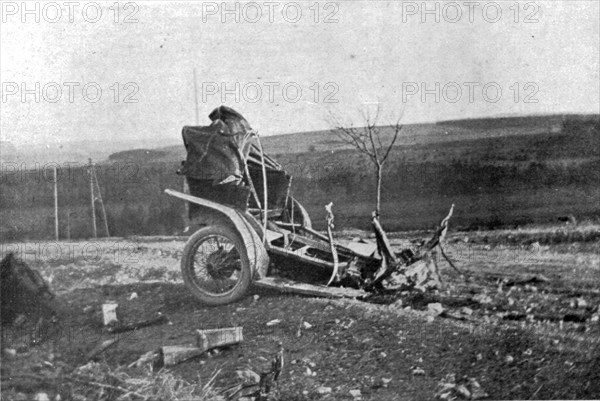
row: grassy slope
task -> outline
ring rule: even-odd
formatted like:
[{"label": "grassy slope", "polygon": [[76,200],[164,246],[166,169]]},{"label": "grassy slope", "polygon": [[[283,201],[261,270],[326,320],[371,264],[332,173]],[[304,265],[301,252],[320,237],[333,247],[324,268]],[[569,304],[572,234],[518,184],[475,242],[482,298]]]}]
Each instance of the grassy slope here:
[{"label": "grassy slope", "polygon": [[[533,163],[543,163],[548,166],[570,166],[574,169],[582,163],[600,160],[600,135],[596,132],[568,132],[563,129],[564,116],[542,116],[446,121],[435,124],[408,125],[403,130],[384,172],[382,210],[389,228],[393,230],[402,230],[431,227],[452,202],[457,204],[456,222],[460,226],[489,225],[497,221],[501,224],[522,224],[526,222],[549,222],[561,215],[572,214],[587,218],[598,213],[597,205],[600,200],[600,192],[596,183],[590,182],[583,186],[556,186],[551,188],[511,187],[509,182],[490,190],[439,196],[448,191],[443,184],[434,181],[435,173],[420,172],[411,175],[410,171],[426,162],[432,165],[447,165],[460,161],[468,165],[503,166],[525,169]],[[262,139],[266,151],[275,157],[296,180],[294,194],[307,208],[319,227],[322,223],[323,205],[332,200],[336,206],[338,224],[363,228],[368,225],[367,218],[373,208],[372,190],[365,189],[372,185],[372,167],[366,158],[330,131],[320,131],[267,137]],[[159,161],[185,159],[183,147],[168,147]],[[403,190],[397,186],[403,175],[416,182],[422,181],[425,190]],[[352,184],[342,184],[331,173],[352,177]],[[598,118],[592,116],[570,116],[574,121]],[[389,141],[392,130],[384,128],[383,139]],[[334,177],[326,183],[318,180],[328,177]],[[311,182],[302,186],[302,180]]]},{"label": "grassy slope", "polygon": [[[389,230],[407,230],[433,227],[452,202],[456,204],[455,225],[472,228],[547,222],[556,221],[557,216],[573,214],[581,220],[597,217],[600,200],[599,176],[577,184],[543,184],[544,177],[551,178],[553,174],[550,168],[570,169],[570,179],[597,171],[600,158],[600,135],[596,132],[575,132],[563,129],[564,116],[529,117],[454,121],[406,126],[386,166],[383,182],[383,220]],[[294,178],[293,193],[307,208],[317,227],[323,227],[324,205],[333,200],[337,226],[367,228],[369,215],[373,208],[372,169],[369,161],[329,131],[263,137],[265,148],[280,161]],[[182,145],[150,151],[142,150],[117,153],[101,167],[105,172],[100,179],[111,222],[124,220],[122,211],[125,206],[149,209],[150,205],[182,216],[184,205],[175,200],[164,201],[163,188],[181,188],[181,178],[173,174],[186,153]],[[13,231],[22,237],[43,238],[53,235],[51,182],[23,182],[12,185],[3,197],[8,199],[0,211],[0,217],[6,224],[2,232],[10,231],[5,237],[10,238]],[[66,236],[66,205],[78,213],[73,218],[73,235],[89,236],[89,205],[85,172],[82,170],[73,183],[62,180],[59,186],[59,203],[61,207],[61,235]],[[534,176],[527,170],[541,162],[543,166],[539,186],[514,181],[506,172],[513,168],[521,172],[521,178]],[[167,227],[160,232],[152,232],[150,222],[144,234],[173,234],[181,223],[151,222],[156,227]],[[453,174],[463,187],[441,180],[436,169],[441,167]],[[495,166],[504,169],[498,184],[493,184]],[[473,170],[485,167],[488,171],[479,176]],[[473,185],[480,181],[484,184],[481,189]],[[30,202],[23,208],[22,199]],[[148,212],[145,218],[156,215]],[[406,188],[407,181],[413,186]],[[579,117],[590,120],[590,116]],[[121,230],[120,235],[129,234]]]}]

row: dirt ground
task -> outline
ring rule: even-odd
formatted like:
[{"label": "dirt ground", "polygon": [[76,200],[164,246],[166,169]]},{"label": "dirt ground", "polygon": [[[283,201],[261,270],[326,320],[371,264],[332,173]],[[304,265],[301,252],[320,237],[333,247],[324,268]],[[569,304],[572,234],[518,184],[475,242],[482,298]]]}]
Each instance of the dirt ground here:
[{"label": "dirt ground", "polygon": [[[203,307],[192,297],[183,284],[179,269],[184,237],[109,239],[94,241],[2,244],[3,253],[11,251],[43,274],[63,306],[60,320],[48,326],[34,345],[31,325],[26,322],[21,328],[3,327],[2,399],[32,399],[38,391],[46,393],[50,399],[76,399],[81,396],[70,381],[60,379],[74,369],[87,363],[86,354],[105,339],[120,339],[98,357],[97,365],[131,378],[153,378],[145,367],[126,367],[144,354],[165,345],[194,345],[196,329],[242,326],[244,339],[242,344],[203,355],[169,369],[169,375],[199,389],[216,376],[211,395],[241,382],[237,371],[248,369],[258,372],[268,369],[282,342],[286,363],[272,395],[277,400],[384,400],[445,398],[469,399],[473,395],[442,391],[453,374],[457,384],[476,381],[489,399],[587,399],[600,397],[600,289],[600,242],[539,241],[539,230],[501,234],[493,232],[451,233],[446,250],[464,274],[460,275],[441,260],[444,288],[434,293],[379,294],[364,300],[338,300],[287,295],[265,290],[255,291],[238,303],[219,307]],[[119,304],[118,317],[125,324],[165,315],[169,323],[120,334],[108,334],[102,324],[101,305],[111,300]],[[399,248],[413,234],[393,234],[392,245]],[[102,399],[116,399],[124,393],[106,391]],[[343,233],[350,238],[358,233]]]}]

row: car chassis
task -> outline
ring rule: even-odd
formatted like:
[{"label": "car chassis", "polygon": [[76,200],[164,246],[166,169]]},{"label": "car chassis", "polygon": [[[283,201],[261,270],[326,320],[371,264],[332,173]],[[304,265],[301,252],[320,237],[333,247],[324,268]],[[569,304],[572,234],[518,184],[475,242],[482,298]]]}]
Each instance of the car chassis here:
[{"label": "car chassis", "polygon": [[[327,205],[327,235],[313,229],[309,215],[299,202],[290,195],[291,178],[277,162],[262,152],[262,146],[251,144],[246,155],[238,151],[245,174],[238,186],[250,188],[254,203],[248,202],[248,207],[231,205],[211,199],[210,187],[203,197],[167,189],[166,194],[186,201],[201,209],[193,221],[200,227],[190,236],[184,248],[181,269],[186,286],[205,305],[219,305],[235,302],[244,296],[252,285],[315,295],[357,297],[367,295],[366,291],[380,290],[392,276],[403,272],[415,262],[425,259],[444,237],[452,210],[442,222],[430,240],[397,253],[393,252],[386,235],[379,223],[378,216],[373,213],[372,220],[376,243],[365,241],[337,241],[333,239],[333,216],[331,204]],[[212,121],[227,120],[222,114],[212,118],[217,110],[236,112],[222,106],[211,114]],[[190,136],[184,127],[184,139],[190,164]],[[277,186],[270,185],[268,176],[276,177]],[[195,131],[193,139],[203,135],[200,131]],[[301,276],[311,277],[303,282],[297,280]],[[210,151],[206,146],[204,154]],[[236,118],[244,118],[235,113]]]}]

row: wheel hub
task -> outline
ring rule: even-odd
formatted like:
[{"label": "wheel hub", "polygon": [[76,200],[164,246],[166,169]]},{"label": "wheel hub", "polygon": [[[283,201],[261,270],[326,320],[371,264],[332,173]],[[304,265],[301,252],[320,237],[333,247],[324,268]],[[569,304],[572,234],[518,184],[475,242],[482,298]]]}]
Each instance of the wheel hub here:
[{"label": "wheel hub", "polygon": [[235,270],[240,270],[240,265],[239,256],[236,250],[234,249],[228,251],[222,248],[212,253],[207,257],[206,268],[209,275],[214,279],[226,279],[231,277]]}]

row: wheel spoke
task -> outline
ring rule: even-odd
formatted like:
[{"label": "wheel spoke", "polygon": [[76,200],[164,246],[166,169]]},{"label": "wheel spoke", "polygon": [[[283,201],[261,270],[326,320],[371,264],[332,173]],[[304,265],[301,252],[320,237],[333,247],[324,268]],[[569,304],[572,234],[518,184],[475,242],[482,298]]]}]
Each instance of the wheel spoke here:
[{"label": "wheel spoke", "polygon": [[232,291],[240,281],[242,276],[240,273],[241,263],[238,249],[236,249],[235,243],[225,236],[219,235],[213,235],[205,238],[197,247],[194,256],[193,270],[194,282],[201,290],[213,295],[223,295]]}]

